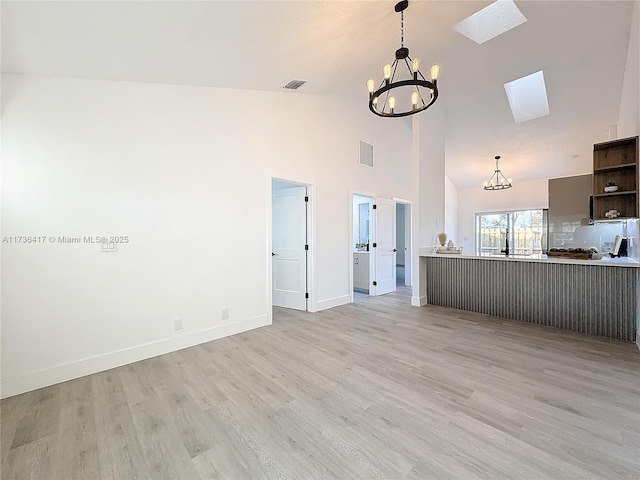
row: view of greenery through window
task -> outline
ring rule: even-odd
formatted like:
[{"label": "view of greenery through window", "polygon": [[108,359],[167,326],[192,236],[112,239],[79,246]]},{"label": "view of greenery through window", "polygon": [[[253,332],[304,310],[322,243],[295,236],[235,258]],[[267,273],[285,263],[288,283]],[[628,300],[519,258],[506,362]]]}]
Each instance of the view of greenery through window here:
[{"label": "view of greenery through window", "polygon": [[485,213],[476,214],[476,253],[481,254],[500,254],[504,252],[508,231],[509,243],[509,253],[519,255],[543,254],[543,238],[546,233],[546,219],[542,209],[526,210]]}]

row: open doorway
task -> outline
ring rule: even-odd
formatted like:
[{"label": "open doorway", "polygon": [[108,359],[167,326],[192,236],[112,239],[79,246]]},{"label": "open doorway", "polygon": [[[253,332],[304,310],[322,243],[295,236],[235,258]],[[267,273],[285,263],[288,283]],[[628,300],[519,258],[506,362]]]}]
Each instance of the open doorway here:
[{"label": "open doorway", "polygon": [[353,209],[353,240],[352,244],[353,254],[353,300],[357,301],[368,296],[372,293],[371,288],[372,259],[371,254],[372,214],[373,198],[365,196],[354,194],[352,203]]},{"label": "open doorway", "polygon": [[396,260],[396,284],[398,288],[407,287],[411,287],[411,203],[396,200],[396,247],[397,251]]},{"label": "open doorway", "polygon": [[[354,194],[352,198],[353,219],[352,256],[353,300],[395,292],[397,287],[396,275],[398,270],[397,261],[398,250],[396,241],[397,221],[397,200],[385,198]],[[405,264],[405,252],[410,250],[410,246],[405,238],[410,236],[410,204],[400,201],[403,205],[401,227],[403,232],[402,237],[402,257]],[[402,265],[401,271],[406,274],[407,267]],[[406,286],[406,277],[403,277],[402,286]]]},{"label": "open doorway", "polygon": [[272,250],[271,255],[272,285],[272,305],[282,307],[305,311],[309,309],[308,301],[310,288],[309,281],[309,233],[310,229],[309,200],[309,186],[302,184],[272,179]]}]

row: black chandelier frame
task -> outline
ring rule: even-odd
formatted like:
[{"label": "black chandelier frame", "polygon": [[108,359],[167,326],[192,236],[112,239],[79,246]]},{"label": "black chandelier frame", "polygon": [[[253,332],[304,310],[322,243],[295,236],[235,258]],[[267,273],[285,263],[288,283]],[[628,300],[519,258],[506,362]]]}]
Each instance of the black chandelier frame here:
[{"label": "black chandelier frame", "polygon": [[484,183],[483,190],[493,191],[502,190],[510,188],[513,186],[512,182],[504,176],[499,168],[498,163],[501,157],[499,156],[495,156],[496,164],[496,169],[493,174],[488,181]]},{"label": "black chandelier frame", "polygon": [[[404,46],[404,11],[408,6],[408,0],[403,0],[396,4],[394,8],[396,12],[401,13],[401,46],[395,53],[395,59],[391,67],[392,74],[389,79],[383,79],[378,89],[369,94],[369,110],[376,115],[383,117],[397,118],[412,115],[425,110],[435,103],[438,97],[437,79],[427,80],[418,68],[415,72],[412,67],[413,60],[409,55],[409,49]],[[388,112],[384,111],[388,103],[391,91],[403,87],[416,87],[415,90],[418,94],[419,101],[415,104],[411,110],[401,111],[395,111],[395,108],[390,108]],[[403,60],[411,76],[409,80],[394,81],[397,69]],[[420,86],[428,92],[429,99],[426,101]],[[384,94],[384,99],[381,110],[377,109],[383,96]]]}]

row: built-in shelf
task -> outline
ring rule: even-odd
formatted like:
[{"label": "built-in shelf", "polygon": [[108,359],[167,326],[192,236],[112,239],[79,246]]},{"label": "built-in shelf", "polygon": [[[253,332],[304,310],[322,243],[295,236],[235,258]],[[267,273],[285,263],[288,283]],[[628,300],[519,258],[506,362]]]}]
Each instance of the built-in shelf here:
[{"label": "built-in shelf", "polygon": [[[620,219],[638,217],[638,136],[594,145],[593,158],[593,220],[603,220],[607,218],[606,214],[611,211],[617,211]],[[619,189],[615,192],[605,193],[604,188],[614,183]]]},{"label": "built-in shelf", "polygon": [[635,168],[637,164],[633,163],[626,163],[628,164],[623,164],[615,166],[604,167],[598,168],[594,168],[594,173],[603,173],[610,172],[627,169]]},{"label": "built-in shelf", "polygon": [[613,196],[628,195],[635,195],[638,193],[634,190],[632,191],[620,191],[605,193],[594,195],[594,198],[609,197]]}]

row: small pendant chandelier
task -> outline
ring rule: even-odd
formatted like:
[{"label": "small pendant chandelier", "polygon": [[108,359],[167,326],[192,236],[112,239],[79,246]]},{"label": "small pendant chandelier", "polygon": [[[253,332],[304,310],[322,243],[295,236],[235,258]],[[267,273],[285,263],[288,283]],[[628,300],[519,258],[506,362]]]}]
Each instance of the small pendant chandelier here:
[{"label": "small pendant chandelier", "polygon": [[484,190],[502,190],[507,189],[512,187],[512,180],[505,177],[499,169],[498,162],[501,157],[499,156],[495,156],[496,164],[496,169],[493,174],[489,180],[484,182]]},{"label": "small pendant chandelier", "polygon": [[[383,80],[376,91],[374,79],[367,80],[367,86],[369,93],[369,109],[375,114],[382,117],[401,117],[411,115],[425,110],[435,102],[438,97],[437,79],[439,72],[439,65],[433,65],[430,70],[431,81],[426,80],[419,70],[420,60],[417,58],[411,59],[408,48],[404,47],[404,11],[408,6],[408,0],[403,0],[395,5],[395,11],[401,13],[401,46],[395,53],[395,61],[391,64],[386,64],[383,68]],[[402,60],[406,66],[408,73],[407,79],[396,80],[396,71]]]}]

